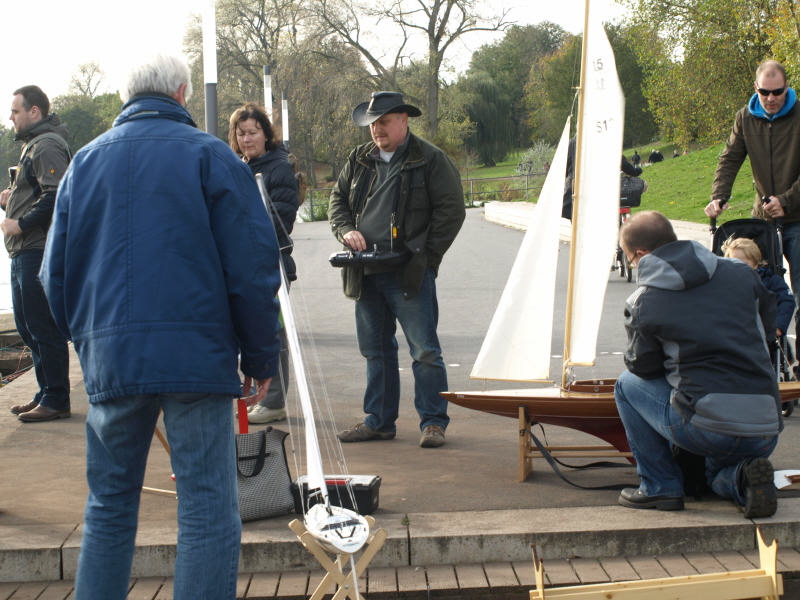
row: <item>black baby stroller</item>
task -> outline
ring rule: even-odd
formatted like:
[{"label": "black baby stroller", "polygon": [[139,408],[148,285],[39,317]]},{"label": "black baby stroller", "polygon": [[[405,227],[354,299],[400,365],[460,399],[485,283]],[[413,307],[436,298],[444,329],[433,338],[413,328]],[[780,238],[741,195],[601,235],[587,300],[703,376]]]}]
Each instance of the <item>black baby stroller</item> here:
[{"label": "black baby stroller", "polygon": [[[761,219],[748,218],[731,220],[716,228],[712,220],[713,239],[712,244],[712,251],[718,255],[723,256],[722,246],[728,238],[749,238],[755,241],[761,250],[762,258],[767,264],[772,273],[782,276],[786,273],[783,267],[782,244],[780,229],[775,224]],[[776,340],[776,346],[772,354],[776,370],[776,375],[779,382],[796,380],[792,368],[795,358],[792,346],[783,335]],[[783,415],[787,417],[793,413],[795,401],[782,403]]]}]

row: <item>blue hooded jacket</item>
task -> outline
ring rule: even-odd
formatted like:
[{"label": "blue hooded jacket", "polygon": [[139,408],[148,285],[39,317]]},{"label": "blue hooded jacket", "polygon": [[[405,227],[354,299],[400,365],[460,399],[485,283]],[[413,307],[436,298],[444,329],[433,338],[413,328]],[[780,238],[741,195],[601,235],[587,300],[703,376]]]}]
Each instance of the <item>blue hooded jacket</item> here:
[{"label": "blue hooded jacket", "polygon": [[796,93],[794,89],[790,87],[787,90],[787,95],[783,105],[779,111],[773,115],[766,112],[760,102],[758,93],[754,93],[751,97],[748,103],[748,110],[753,116],[767,120],[772,121],[788,114],[794,106],[796,102]]},{"label": "blue hooded jacket", "polygon": [[278,317],[279,253],[275,232],[250,171],[224,142],[197,129],[185,109],[167,96],[137,96],[125,104],[112,129],[78,151],[60,185],[41,272],[42,281],[57,325],[72,339],[80,361],[90,402],[100,402],[125,395],[172,392],[221,394],[233,397],[239,395],[238,354],[243,373],[258,379],[275,375],[278,355],[277,328]]}]

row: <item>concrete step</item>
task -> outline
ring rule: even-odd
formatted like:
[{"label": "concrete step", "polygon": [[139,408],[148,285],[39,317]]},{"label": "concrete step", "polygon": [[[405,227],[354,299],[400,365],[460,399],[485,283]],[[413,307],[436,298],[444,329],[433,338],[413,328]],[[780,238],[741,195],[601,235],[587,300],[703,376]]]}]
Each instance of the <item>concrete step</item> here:
[{"label": "concrete step", "polygon": [[[547,561],[569,558],[604,558],[732,551],[750,552],[756,549],[756,525],[760,526],[766,540],[777,539],[781,548],[800,547],[800,498],[781,498],[777,514],[770,519],[748,520],[730,502],[719,500],[687,501],[686,511],[670,512],[629,510],[614,506],[398,514],[379,512],[375,515],[378,527],[384,528],[388,535],[386,543],[371,563],[372,567],[398,568],[416,565],[428,566],[530,561],[531,544],[535,544],[540,557]],[[82,528],[76,524],[0,527],[0,581],[45,581],[75,578]],[[314,557],[305,551],[288,527],[289,517],[244,523],[239,572],[246,573],[314,569],[318,566]],[[176,550],[176,525],[171,522],[141,522],[138,533],[132,577],[172,576]]]}]

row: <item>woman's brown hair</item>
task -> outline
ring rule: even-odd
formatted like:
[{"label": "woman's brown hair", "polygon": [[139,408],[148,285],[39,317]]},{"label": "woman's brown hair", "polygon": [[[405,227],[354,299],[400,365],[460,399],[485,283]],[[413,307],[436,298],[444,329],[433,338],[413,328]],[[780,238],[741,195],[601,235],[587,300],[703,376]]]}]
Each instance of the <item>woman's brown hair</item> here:
[{"label": "woman's brown hair", "polygon": [[236,129],[238,124],[251,118],[255,120],[264,132],[266,140],[265,145],[265,151],[269,151],[274,149],[279,145],[276,141],[274,132],[272,126],[264,108],[254,103],[246,103],[232,113],[229,122],[229,131],[228,135],[229,145],[237,155],[242,156],[243,154],[240,149],[236,137]]}]

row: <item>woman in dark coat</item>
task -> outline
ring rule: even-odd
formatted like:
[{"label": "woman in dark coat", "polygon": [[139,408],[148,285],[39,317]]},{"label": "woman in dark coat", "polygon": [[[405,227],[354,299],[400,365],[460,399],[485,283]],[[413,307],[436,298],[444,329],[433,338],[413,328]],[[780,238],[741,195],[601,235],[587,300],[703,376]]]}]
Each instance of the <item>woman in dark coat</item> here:
[{"label": "woman in dark coat", "polygon": [[[281,251],[281,259],[289,282],[296,279],[295,263],[291,255],[293,244],[290,236],[298,209],[298,189],[293,167],[289,161],[287,151],[277,139],[265,109],[253,103],[247,103],[233,112],[230,118],[229,131],[229,145],[250,167],[254,175],[260,173],[264,180],[265,186],[271,200],[271,214]],[[288,347],[285,330],[281,328],[279,335],[281,342],[281,358],[278,376],[274,379],[265,400],[249,409],[248,417],[249,423],[265,423],[286,419],[285,396],[289,380],[288,373]]]}]

